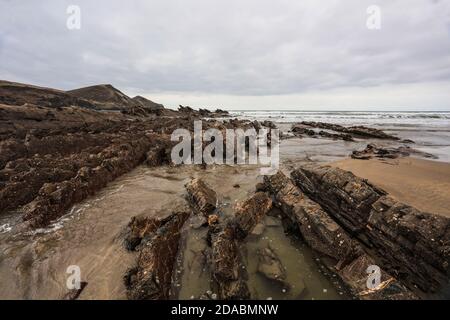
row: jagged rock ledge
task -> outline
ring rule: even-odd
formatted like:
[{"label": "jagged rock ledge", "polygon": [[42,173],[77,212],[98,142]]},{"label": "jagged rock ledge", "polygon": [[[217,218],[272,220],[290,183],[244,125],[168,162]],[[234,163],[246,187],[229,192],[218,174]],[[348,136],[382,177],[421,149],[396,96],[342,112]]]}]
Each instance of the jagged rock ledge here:
[{"label": "jagged rock ledge", "polygon": [[265,193],[259,192],[237,205],[234,217],[230,219],[224,219],[209,226],[208,236],[211,247],[211,258],[212,276],[219,289],[219,297],[226,300],[245,299],[250,299],[250,293],[243,275],[245,271],[242,267],[241,257],[239,251],[239,242],[244,240],[246,237],[269,211],[272,207],[272,201]]},{"label": "jagged rock ledge", "polygon": [[199,213],[207,218],[216,208],[217,200],[217,196],[216,192],[209,187],[203,180],[199,179],[193,179],[185,186],[187,191],[188,199],[195,212]]},{"label": "jagged rock ledge", "polygon": [[167,218],[161,219],[146,217],[137,217],[133,218],[128,227],[128,235],[125,242],[126,247],[130,250],[138,250],[139,254],[137,260],[136,266],[130,269],[124,277],[125,284],[127,289],[127,298],[133,300],[165,300],[170,298],[171,294],[170,290],[173,274],[173,270],[179,247],[180,239],[180,231],[190,214],[190,210],[181,210],[170,214]]},{"label": "jagged rock ledge", "polygon": [[422,157],[427,158],[437,159],[437,157],[431,154],[414,149],[409,146],[391,147],[382,147],[375,144],[368,144],[364,150],[359,151],[355,151],[351,154],[351,158],[356,159],[363,160],[367,160],[375,158],[384,159],[396,159],[400,157],[405,157],[409,156],[414,155]]},{"label": "jagged rock ledge", "polygon": [[246,200],[238,204],[235,209],[235,213],[233,217],[226,217],[219,212],[213,213],[216,209],[217,195],[207,184],[200,179],[193,179],[186,186],[189,201],[194,210],[197,214],[208,218],[208,232],[207,239],[209,246],[207,255],[209,259],[211,272],[211,276],[217,289],[220,299],[234,300],[239,299],[250,299],[250,293],[246,281],[246,271],[243,265],[239,248],[240,243],[249,235],[256,226],[272,207],[272,200],[264,193],[258,192]]},{"label": "jagged rock ledge", "polygon": [[[344,133],[356,138],[372,138],[388,140],[400,140],[397,136],[390,135],[380,130],[363,126],[357,126],[345,127],[340,125],[328,123],[320,122],[303,121],[299,125],[304,126],[329,130],[336,132]],[[296,126],[298,127],[298,123]]]},{"label": "jagged rock ledge", "polygon": [[352,142],[356,140],[354,140],[351,134],[345,133],[333,133],[321,130],[322,131],[317,132],[309,128],[303,124],[295,124],[297,125],[293,125],[291,130],[294,135],[298,137],[305,136],[311,137],[318,138],[318,137],[331,139],[335,140],[339,140],[350,141]]},{"label": "jagged rock ledge", "polygon": [[340,225],[368,248],[379,263],[386,270],[411,289],[418,289],[428,294],[433,293],[438,293],[448,285],[450,272],[450,218],[423,212],[399,202],[388,196],[386,192],[347,171],[327,166],[311,165],[306,165],[292,172],[292,178],[295,184],[308,196],[315,201]]},{"label": "jagged rock ledge", "polygon": [[322,264],[339,277],[349,290],[352,295],[361,299],[416,299],[415,295],[384,270],[381,270],[381,283],[376,289],[368,290],[366,284],[367,277],[366,268],[375,264],[374,259],[365,252],[364,248],[341,227],[330,216],[320,205],[310,199],[286,176],[281,171],[275,175],[264,177],[264,187],[274,198],[274,205],[280,208],[293,225],[293,229],[298,230],[302,238],[319,256]]}]

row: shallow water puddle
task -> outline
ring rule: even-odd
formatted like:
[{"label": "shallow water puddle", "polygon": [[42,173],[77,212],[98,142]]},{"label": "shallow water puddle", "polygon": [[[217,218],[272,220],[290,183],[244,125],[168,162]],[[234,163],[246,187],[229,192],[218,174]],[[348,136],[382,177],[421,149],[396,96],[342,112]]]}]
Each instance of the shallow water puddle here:
[{"label": "shallow water puddle", "polygon": [[[248,284],[253,298],[258,299],[340,299],[344,296],[339,294],[329,280],[320,272],[310,249],[303,244],[300,240],[286,234],[283,227],[280,219],[272,216],[266,216],[264,220],[262,233],[258,235],[250,235],[248,240],[244,245],[245,261],[247,261],[247,269],[249,276]],[[273,280],[266,278],[262,273],[258,272],[259,252],[268,248],[274,253],[281,263],[285,271],[286,277],[285,282],[288,286],[284,286]]]},{"label": "shallow water puddle", "polygon": [[[247,237],[240,247],[240,253],[247,276],[246,278],[252,299],[288,299],[292,300],[317,299],[341,299],[346,298],[343,289],[340,293],[327,276],[322,273],[318,267],[310,249],[303,244],[299,239],[285,233],[281,219],[270,215],[265,217],[263,222],[257,225],[252,234]],[[174,273],[173,297],[185,300],[203,297],[216,298],[219,294],[214,291],[211,274],[207,261],[207,244],[206,237],[208,228],[196,225],[198,216],[194,216],[186,223],[183,234],[183,239]],[[267,277],[257,270],[260,258],[260,252],[267,248],[275,254],[284,271],[285,277],[283,284]],[[225,214],[222,210],[222,218],[231,216],[233,210],[225,204]],[[229,201],[233,202],[231,198],[225,197]]]},{"label": "shallow water puddle", "polygon": [[182,237],[181,247],[181,251],[178,257],[177,264],[174,270],[174,279],[173,288],[174,296],[183,300],[194,299],[199,297],[208,292],[212,292],[210,270],[207,264],[207,258],[205,254],[205,250],[207,246],[206,238],[207,228],[202,228],[194,229],[191,225],[192,219],[188,221]]}]

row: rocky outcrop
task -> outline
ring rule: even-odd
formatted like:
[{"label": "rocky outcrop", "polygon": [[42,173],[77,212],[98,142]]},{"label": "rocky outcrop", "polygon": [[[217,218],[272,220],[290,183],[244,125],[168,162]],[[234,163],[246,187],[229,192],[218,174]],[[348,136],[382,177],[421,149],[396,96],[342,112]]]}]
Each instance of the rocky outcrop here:
[{"label": "rocky outcrop", "polygon": [[375,158],[384,159],[395,159],[401,157],[406,157],[412,155],[427,158],[431,158],[436,159],[437,157],[431,154],[414,149],[408,146],[392,147],[391,148],[378,146],[375,144],[368,144],[364,150],[360,151],[354,151],[351,155],[352,159],[367,160]]},{"label": "rocky outcrop", "polygon": [[152,101],[141,96],[137,96],[131,99],[135,102],[135,103],[143,108],[147,111],[151,112],[155,112],[160,111],[164,109],[164,107],[162,104],[156,103]]},{"label": "rocky outcrop", "polygon": [[222,223],[211,225],[209,231],[209,236],[211,247],[210,259],[211,263],[212,277],[218,288],[219,298],[226,300],[235,300],[250,299],[250,293],[245,278],[245,270],[243,266],[238,244],[235,235],[233,226],[223,221]]},{"label": "rocky outcrop", "polygon": [[181,113],[188,114],[193,114],[197,112],[192,108],[188,106],[179,105],[178,111]]},{"label": "rocky outcrop", "polygon": [[151,138],[152,144],[151,148],[149,150],[146,154],[144,163],[149,167],[153,167],[170,164],[172,163],[171,154],[172,149],[175,143],[170,140],[170,136],[165,134],[147,134],[147,136]]},{"label": "rocky outcrop", "polygon": [[229,114],[229,112],[225,110],[220,109],[216,109],[215,112],[217,115],[226,116],[230,115]]},{"label": "rocky outcrop", "polygon": [[274,197],[275,203],[290,220],[295,223],[302,236],[315,251],[334,259],[337,265],[342,265],[351,261],[361,254],[362,248],[357,241],[353,240],[322,208],[320,205],[313,201],[307,196],[285,175],[280,171],[276,175],[264,177],[265,186]]},{"label": "rocky outcrop", "polygon": [[136,266],[129,270],[124,278],[125,284],[127,288],[127,295],[128,299],[137,300],[161,300],[170,298],[170,294],[172,275],[180,241],[180,231],[183,225],[189,216],[189,211],[174,212],[168,217],[160,221],[154,218],[134,218],[130,224],[130,234],[126,243],[128,248],[136,248],[135,244],[139,242],[139,254]]},{"label": "rocky outcrop", "polygon": [[[380,270],[383,284],[367,293],[367,276],[366,269],[370,266],[375,264],[374,260],[366,253],[362,245],[354,239],[337,223],[331,217],[320,205],[310,199],[287,177],[280,172],[273,176],[266,176],[264,180],[265,187],[274,197],[275,203],[294,226],[293,230],[298,230],[301,236],[305,241],[319,256],[322,264],[326,266],[330,271],[337,275],[355,297],[363,299],[410,299],[417,297],[397,281],[384,270]],[[390,281],[388,285],[383,281]],[[361,261],[365,261],[364,265]]]},{"label": "rocky outcrop", "polygon": [[109,113],[69,107],[59,110],[34,106],[0,106],[0,214],[14,210],[22,214],[27,226],[34,227],[43,227],[60,216],[73,204],[93,194],[109,182],[146,160],[149,165],[160,165],[170,162],[171,142],[169,136],[152,132],[150,124],[138,121],[131,121],[119,113]]},{"label": "rocky outcrop", "polygon": [[125,110],[139,105],[132,99],[120,91],[109,84],[103,84],[101,85],[96,85],[77,89],[73,90],[67,91],[70,95],[89,101],[95,105],[98,109],[107,110]]},{"label": "rocky outcrop", "polygon": [[262,121],[255,120],[251,122],[251,123],[254,129],[258,130],[265,129],[277,129],[277,127],[275,123],[271,121],[268,120]]},{"label": "rocky outcrop", "polygon": [[292,177],[298,187],[312,199],[318,203],[342,226],[361,241],[375,254],[376,258],[386,270],[411,288],[417,287],[424,292],[439,292],[448,282],[450,271],[449,267],[450,257],[450,219],[445,217],[419,211],[414,208],[399,202],[390,197],[382,190],[344,170],[327,166],[307,165],[292,172]]},{"label": "rocky outcrop", "polygon": [[[143,161],[146,154],[152,145],[152,140],[144,135],[140,137],[132,138],[127,142],[110,146],[98,154],[91,157],[91,162],[85,163],[76,173],[72,178],[69,173],[65,178],[69,179],[56,182],[45,182],[39,190],[36,197],[24,207],[24,211],[23,220],[27,222],[27,225],[34,228],[39,227],[44,227],[52,221],[60,216],[74,204],[84,199],[93,194],[121,175],[129,171]],[[92,164],[96,166],[88,166]]]},{"label": "rocky outcrop", "polygon": [[211,111],[207,109],[201,108],[197,110],[193,109],[192,107],[188,106],[179,105],[178,112],[183,115],[188,116],[201,118],[202,117],[209,118],[226,117],[230,116],[228,112],[220,109],[218,109],[215,111]]},{"label": "rocky outcrop", "polygon": [[306,136],[316,138],[323,138],[336,140],[353,141],[354,141],[353,136],[347,133],[333,133],[326,131],[321,130],[317,132],[311,129],[304,125],[298,125],[298,124],[293,126],[291,130],[294,135],[298,137],[301,136]]},{"label": "rocky outcrop", "polygon": [[[125,113],[104,111],[100,112],[91,108],[83,107],[74,102],[78,98],[56,90],[6,82],[0,82],[0,89],[8,103],[17,105],[0,105],[0,214],[11,212],[22,216],[25,223],[17,227],[44,227],[65,213],[70,206],[92,195],[114,179],[143,162],[152,167],[170,163],[173,143],[170,139],[170,133],[177,128],[193,129],[193,121],[199,114],[194,112],[195,117],[183,116],[175,111],[170,116],[158,117],[148,117],[143,111],[133,114],[131,106]],[[123,96],[108,86],[97,86],[78,91],[77,95],[84,95],[86,99],[111,103],[121,103]],[[204,123],[205,130],[212,127],[224,130],[232,125],[210,120]],[[240,126],[248,125],[246,121],[236,121],[233,125]],[[59,97],[61,103],[55,104],[55,97]]]},{"label": "rocky outcrop", "polygon": [[291,130],[295,135],[299,136],[304,135],[312,137],[316,135],[316,132],[313,130],[306,127],[302,125],[294,125]]},{"label": "rocky outcrop", "polygon": [[172,219],[172,215],[170,215],[164,219],[157,219],[151,218],[144,216],[137,216],[133,217],[128,225],[127,232],[124,242],[127,250],[131,251],[135,251],[140,244],[151,236],[163,225]]},{"label": "rocky outcrop", "polygon": [[213,213],[216,208],[217,202],[217,196],[216,192],[209,187],[203,180],[197,178],[190,181],[186,186],[187,194],[189,201],[196,212],[198,212],[206,217]]},{"label": "rocky outcrop", "polygon": [[254,228],[271,208],[272,204],[271,200],[265,193],[256,193],[256,194],[239,204],[235,211],[235,216],[229,219],[223,218],[215,219],[209,223],[208,239],[211,248],[210,256],[212,275],[214,281],[218,288],[219,297],[222,299],[250,299],[250,293],[245,280],[246,276],[239,250],[239,244]]},{"label": "rocky outcrop", "polygon": [[253,229],[270,210],[272,207],[272,201],[265,193],[261,192],[256,192],[253,196],[242,202],[237,205],[235,210],[235,214],[234,218],[231,223],[232,223],[235,229],[235,237],[241,240],[245,238],[251,233]]},{"label": "rocky outcrop", "polygon": [[299,124],[306,126],[323,129],[330,130],[337,132],[345,133],[357,138],[371,138],[391,140],[399,140],[399,138],[395,136],[390,135],[380,130],[363,126],[357,126],[345,127],[340,125],[328,123],[320,122],[314,122],[304,121]]},{"label": "rocky outcrop", "polygon": [[58,109],[64,107],[70,107],[75,106],[88,109],[97,109],[96,105],[85,99],[75,96],[63,91],[49,88],[41,87],[18,83],[0,80],[0,104],[15,106],[19,106],[36,105],[53,109]]}]

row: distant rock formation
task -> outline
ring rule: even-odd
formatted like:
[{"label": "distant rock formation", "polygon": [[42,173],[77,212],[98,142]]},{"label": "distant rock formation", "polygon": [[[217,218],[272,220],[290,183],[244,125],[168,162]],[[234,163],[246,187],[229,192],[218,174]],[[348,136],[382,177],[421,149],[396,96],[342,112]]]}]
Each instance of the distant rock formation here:
[{"label": "distant rock formation", "polygon": [[15,106],[34,105],[42,107],[57,108],[75,106],[90,109],[96,109],[96,105],[87,100],[80,97],[74,96],[66,92],[59,90],[48,88],[0,80],[0,104]]},{"label": "distant rock formation", "polygon": [[165,107],[161,104],[156,103],[152,101],[141,96],[137,96],[132,99],[137,105],[138,105],[145,109],[153,111],[158,110],[163,110],[164,108]]},{"label": "distant rock formation", "polygon": [[164,106],[140,96],[130,98],[119,90],[109,84],[96,85],[68,91],[64,91],[55,89],[31,85],[0,80],[0,104],[16,106],[33,105],[41,107],[58,108],[74,106],[89,109],[124,111],[126,113],[140,116],[144,116],[150,113],[160,114],[164,110]]},{"label": "distant rock formation", "polygon": [[120,91],[109,84],[103,84],[101,85],[96,85],[73,90],[68,91],[68,93],[79,98],[87,100],[96,105],[98,109],[109,110],[122,110],[134,107],[136,106],[136,102],[132,99]]},{"label": "distant rock formation", "polygon": [[65,107],[77,107],[96,110],[107,111],[119,111],[128,116],[143,117],[165,116],[172,117],[182,117],[207,118],[225,117],[229,116],[229,112],[219,109],[212,111],[205,109],[201,109],[197,110],[187,106],[185,107],[180,105],[178,111],[164,108],[164,105],[154,102],[142,96],[138,96],[131,98],[116,88],[109,84],[103,84],[90,86],[72,90],[66,91],[32,85],[0,80],[0,104],[14,106],[33,106],[59,109]]},{"label": "distant rock formation", "polygon": [[394,148],[384,147],[379,146],[375,144],[368,144],[365,149],[360,151],[356,150],[351,154],[352,159],[367,160],[374,158],[385,159],[395,159],[401,157],[406,157],[412,155],[416,155],[421,157],[428,158],[437,159],[437,157],[429,153],[423,152],[419,150],[414,149],[408,146],[402,146]]},{"label": "distant rock formation", "polygon": [[299,123],[303,126],[305,126],[327,130],[331,130],[331,131],[349,134],[355,138],[371,138],[389,140],[399,140],[399,138],[395,136],[387,134],[380,130],[363,126],[357,126],[345,127],[340,125],[328,123],[320,122],[302,121],[304,122]]}]

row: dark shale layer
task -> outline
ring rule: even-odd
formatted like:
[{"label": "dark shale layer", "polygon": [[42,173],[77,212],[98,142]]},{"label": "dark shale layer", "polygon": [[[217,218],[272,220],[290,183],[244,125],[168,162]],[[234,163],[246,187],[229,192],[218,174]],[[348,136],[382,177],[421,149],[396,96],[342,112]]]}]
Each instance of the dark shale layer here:
[{"label": "dark shale layer", "polygon": [[355,176],[350,172],[328,166],[308,165],[300,168],[292,172],[292,178],[295,184],[308,196],[326,210],[335,221],[373,252],[376,258],[386,270],[411,288],[418,288],[427,293],[438,293],[448,285],[450,270],[450,218],[419,211],[414,208],[399,202],[390,197],[382,190],[372,185],[367,181]]}]

